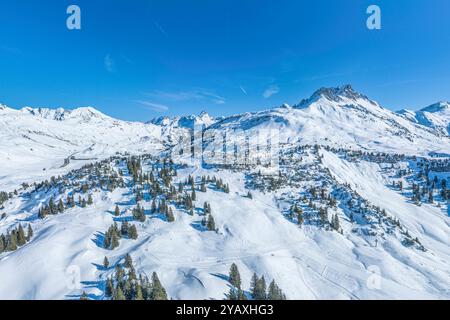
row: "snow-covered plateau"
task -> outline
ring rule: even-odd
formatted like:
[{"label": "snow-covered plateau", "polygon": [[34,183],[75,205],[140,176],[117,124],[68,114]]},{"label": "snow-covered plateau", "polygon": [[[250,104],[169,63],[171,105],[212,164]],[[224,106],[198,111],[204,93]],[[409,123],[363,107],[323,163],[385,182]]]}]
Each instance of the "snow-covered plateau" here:
[{"label": "snow-covered plateau", "polygon": [[[308,299],[450,299],[450,103],[440,102],[418,111],[391,111],[348,86],[322,89],[295,105],[213,119],[206,111],[198,116],[162,117],[145,123],[116,120],[90,107],[72,110],[37,108],[13,109],[0,104],[0,299],[221,299],[234,298],[261,299],[262,276],[266,282],[267,298]],[[227,150],[235,150],[220,165],[189,161],[189,155],[170,151],[197,126],[201,125],[205,138],[208,133],[244,131],[249,140],[264,130],[279,132],[276,174],[266,174],[267,164],[247,160],[248,139],[235,139]],[[204,147],[215,152],[223,152],[223,146],[203,140]],[[235,265],[241,281],[236,281]]]}]

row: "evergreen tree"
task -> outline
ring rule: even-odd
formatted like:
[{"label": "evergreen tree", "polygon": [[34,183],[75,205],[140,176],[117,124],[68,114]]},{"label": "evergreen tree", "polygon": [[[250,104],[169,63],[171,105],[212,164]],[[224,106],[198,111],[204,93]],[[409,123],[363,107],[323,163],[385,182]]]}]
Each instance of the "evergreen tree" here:
[{"label": "evergreen tree", "polygon": [[70,205],[69,206],[73,208],[74,206],[75,208],[76,203],[75,205],[74,195],[71,195],[70,198]]},{"label": "evergreen tree", "polygon": [[129,228],[128,233],[128,235],[131,239],[135,240],[139,237],[138,236],[137,230],[135,225],[131,225]]},{"label": "evergreen tree", "polygon": [[141,285],[138,283],[136,286],[135,300],[144,300],[142,289]]},{"label": "evergreen tree", "polygon": [[302,212],[298,212],[300,213],[297,213],[297,221],[299,226],[302,226],[304,221],[303,215]]},{"label": "evergreen tree", "polygon": [[106,269],[108,269],[109,265],[109,261],[107,257],[105,255],[103,263],[103,267]]},{"label": "evergreen tree", "polygon": [[238,289],[235,287],[231,287],[229,292],[227,296],[227,299],[233,301],[241,300],[239,298],[239,289]]},{"label": "evergreen tree", "polygon": [[17,250],[17,238],[15,230],[14,230],[10,233],[12,234],[7,234],[6,239],[7,237],[7,242],[6,251],[13,251]]},{"label": "evergreen tree", "polygon": [[54,203],[53,197],[51,197],[49,201],[49,213],[53,215],[56,214],[57,214],[57,209]]},{"label": "evergreen tree", "polygon": [[259,279],[256,273],[254,273],[251,280],[250,287],[250,291],[252,294],[252,296],[254,296],[256,291],[257,284],[259,280]]},{"label": "evergreen tree", "polygon": [[172,208],[169,208],[166,215],[168,222],[174,222],[175,220],[175,219]]},{"label": "evergreen tree", "polygon": [[63,199],[60,199],[58,205],[58,212],[60,213],[64,212],[65,206],[64,208],[64,204],[62,200]]},{"label": "evergreen tree", "polygon": [[120,245],[118,237],[115,233],[112,235],[111,242],[111,248],[112,250],[116,248]]},{"label": "evergreen tree", "polygon": [[87,294],[84,290],[81,296],[80,295],[80,300],[87,301],[85,300],[89,300],[89,299]]},{"label": "evergreen tree", "polygon": [[88,205],[92,205],[93,203],[93,199],[91,194],[89,194],[88,197],[87,203]]},{"label": "evergreen tree", "polygon": [[152,277],[152,294],[151,296],[152,300],[168,300],[166,291],[162,285],[156,273],[157,272],[153,272]]},{"label": "evergreen tree", "polygon": [[231,285],[239,289],[241,288],[241,279],[239,271],[237,266],[234,262],[231,266],[229,276],[230,281]]},{"label": "evergreen tree", "polygon": [[335,214],[332,219],[331,225],[334,230],[339,231],[340,229],[340,224],[339,219],[337,214]]},{"label": "evergreen tree", "polygon": [[256,283],[256,285],[253,294],[253,298],[256,300],[265,300],[267,299],[266,292],[266,284],[264,276],[262,276]]},{"label": "evergreen tree", "polygon": [[120,286],[117,286],[116,290],[115,288],[114,296],[114,300],[126,300],[126,298]]},{"label": "evergreen tree", "polygon": [[119,216],[120,214],[120,209],[118,205],[116,205],[114,213],[115,216]]},{"label": "evergreen tree", "polygon": [[286,298],[282,291],[278,286],[275,281],[273,279],[269,286],[267,298],[269,300],[286,300]]},{"label": "evergreen tree", "polygon": [[209,231],[214,231],[216,230],[215,221],[212,215],[210,214],[209,214],[207,222],[207,227]]},{"label": "evergreen tree", "polygon": [[19,246],[23,246],[26,242],[26,237],[23,229],[21,224],[19,224],[17,235],[17,245]]},{"label": "evergreen tree", "polygon": [[128,252],[125,257],[125,267],[128,268],[132,268],[133,266],[133,262],[131,257]]},{"label": "evergreen tree", "polygon": [[6,244],[4,238],[4,237],[1,233],[0,238],[0,254],[4,252],[6,249]]},{"label": "evergreen tree", "polygon": [[114,293],[114,288],[113,281],[109,276],[106,281],[105,292],[106,297],[112,297]]},{"label": "evergreen tree", "polygon": [[153,199],[151,205],[151,212],[154,213],[156,212],[157,208],[155,199]]}]

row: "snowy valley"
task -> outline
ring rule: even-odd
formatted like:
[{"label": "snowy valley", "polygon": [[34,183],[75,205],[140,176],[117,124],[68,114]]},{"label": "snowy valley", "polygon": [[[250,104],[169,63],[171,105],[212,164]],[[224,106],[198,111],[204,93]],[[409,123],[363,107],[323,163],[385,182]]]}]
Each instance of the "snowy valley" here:
[{"label": "snowy valley", "polygon": [[[299,104],[215,119],[206,113],[195,116],[155,119],[146,123],[121,121],[107,116],[92,108],[81,108],[76,110],[27,108],[16,110],[0,105],[0,299],[290,299],[450,299],[450,132],[449,103],[438,103],[416,112],[405,110],[394,113],[347,86],[335,88],[322,88]],[[182,139],[189,139],[194,127],[201,127],[201,147],[215,154],[223,151],[222,139],[228,143],[225,149],[233,151],[220,163],[206,163],[205,159],[190,161],[190,144],[187,153],[178,152],[177,146]],[[264,130],[277,133],[277,171],[266,173],[268,165],[250,157],[251,153],[266,146],[261,140],[252,151],[248,141]],[[229,140],[222,134],[239,132],[239,138]]]}]

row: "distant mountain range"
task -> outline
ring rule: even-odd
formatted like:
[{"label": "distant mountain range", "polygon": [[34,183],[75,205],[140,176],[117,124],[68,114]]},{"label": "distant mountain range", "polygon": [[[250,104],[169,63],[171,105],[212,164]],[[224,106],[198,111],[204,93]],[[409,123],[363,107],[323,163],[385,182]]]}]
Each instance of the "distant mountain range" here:
[{"label": "distant mountain range", "polygon": [[104,157],[120,152],[138,153],[163,150],[176,141],[179,136],[188,134],[193,125],[199,125],[208,130],[243,130],[250,136],[260,129],[279,129],[281,142],[297,144],[318,144],[338,147],[417,155],[450,154],[449,117],[449,103],[439,102],[416,112],[405,110],[394,112],[382,107],[376,102],[347,85],[335,88],[322,88],[313,93],[310,97],[292,106],[286,105],[263,111],[239,114],[226,117],[214,118],[205,111],[196,116],[160,117],[146,123],[124,121],[112,118],[91,107],[79,108],[74,110],[25,107],[19,111],[0,105],[0,161],[6,164],[0,170],[0,177],[12,180],[10,163],[20,162],[25,168],[38,166],[37,171],[57,169],[69,155],[76,154],[89,158]]}]

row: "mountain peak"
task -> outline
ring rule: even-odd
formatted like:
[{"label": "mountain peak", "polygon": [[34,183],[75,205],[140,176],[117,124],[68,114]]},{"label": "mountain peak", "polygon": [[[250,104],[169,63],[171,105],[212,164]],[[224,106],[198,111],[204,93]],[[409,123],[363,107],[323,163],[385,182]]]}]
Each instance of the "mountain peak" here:
[{"label": "mountain peak", "polygon": [[420,111],[425,112],[429,112],[431,113],[438,112],[446,110],[450,110],[450,102],[441,101],[426,107],[420,110]]},{"label": "mountain peak", "polygon": [[377,106],[377,104],[371,100],[366,96],[354,90],[350,84],[340,86],[336,87],[323,87],[313,93],[308,99],[304,99],[297,105],[294,107],[301,108],[306,107],[315,102],[320,100],[324,100],[334,102],[344,102],[350,100],[354,102],[358,100],[364,100],[368,102],[373,105]]},{"label": "mountain peak", "polygon": [[53,109],[49,108],[43,108],[41,107],[37,108],[27,107],[21,108],[21,112],[30,114],[34,116],[40,117],[45,119],[52,120],[61,121],[69,119],[81,119],[84,121],[88,121],[94,118],[107,118],[107,116],[102,113],[94,108],[90,107],[82,107],[71,110],[62,108]]},{"label": "mountain peak", "polygon": [[350,84],[347,84],[342,86],[336,87],[323,87],[318,90],[314,93],[313,93],[312,97],[323,97],[333,101],[340,101],[342,97],[348,98],[354,100],[362,97],[366,97],[354,90]]}]

